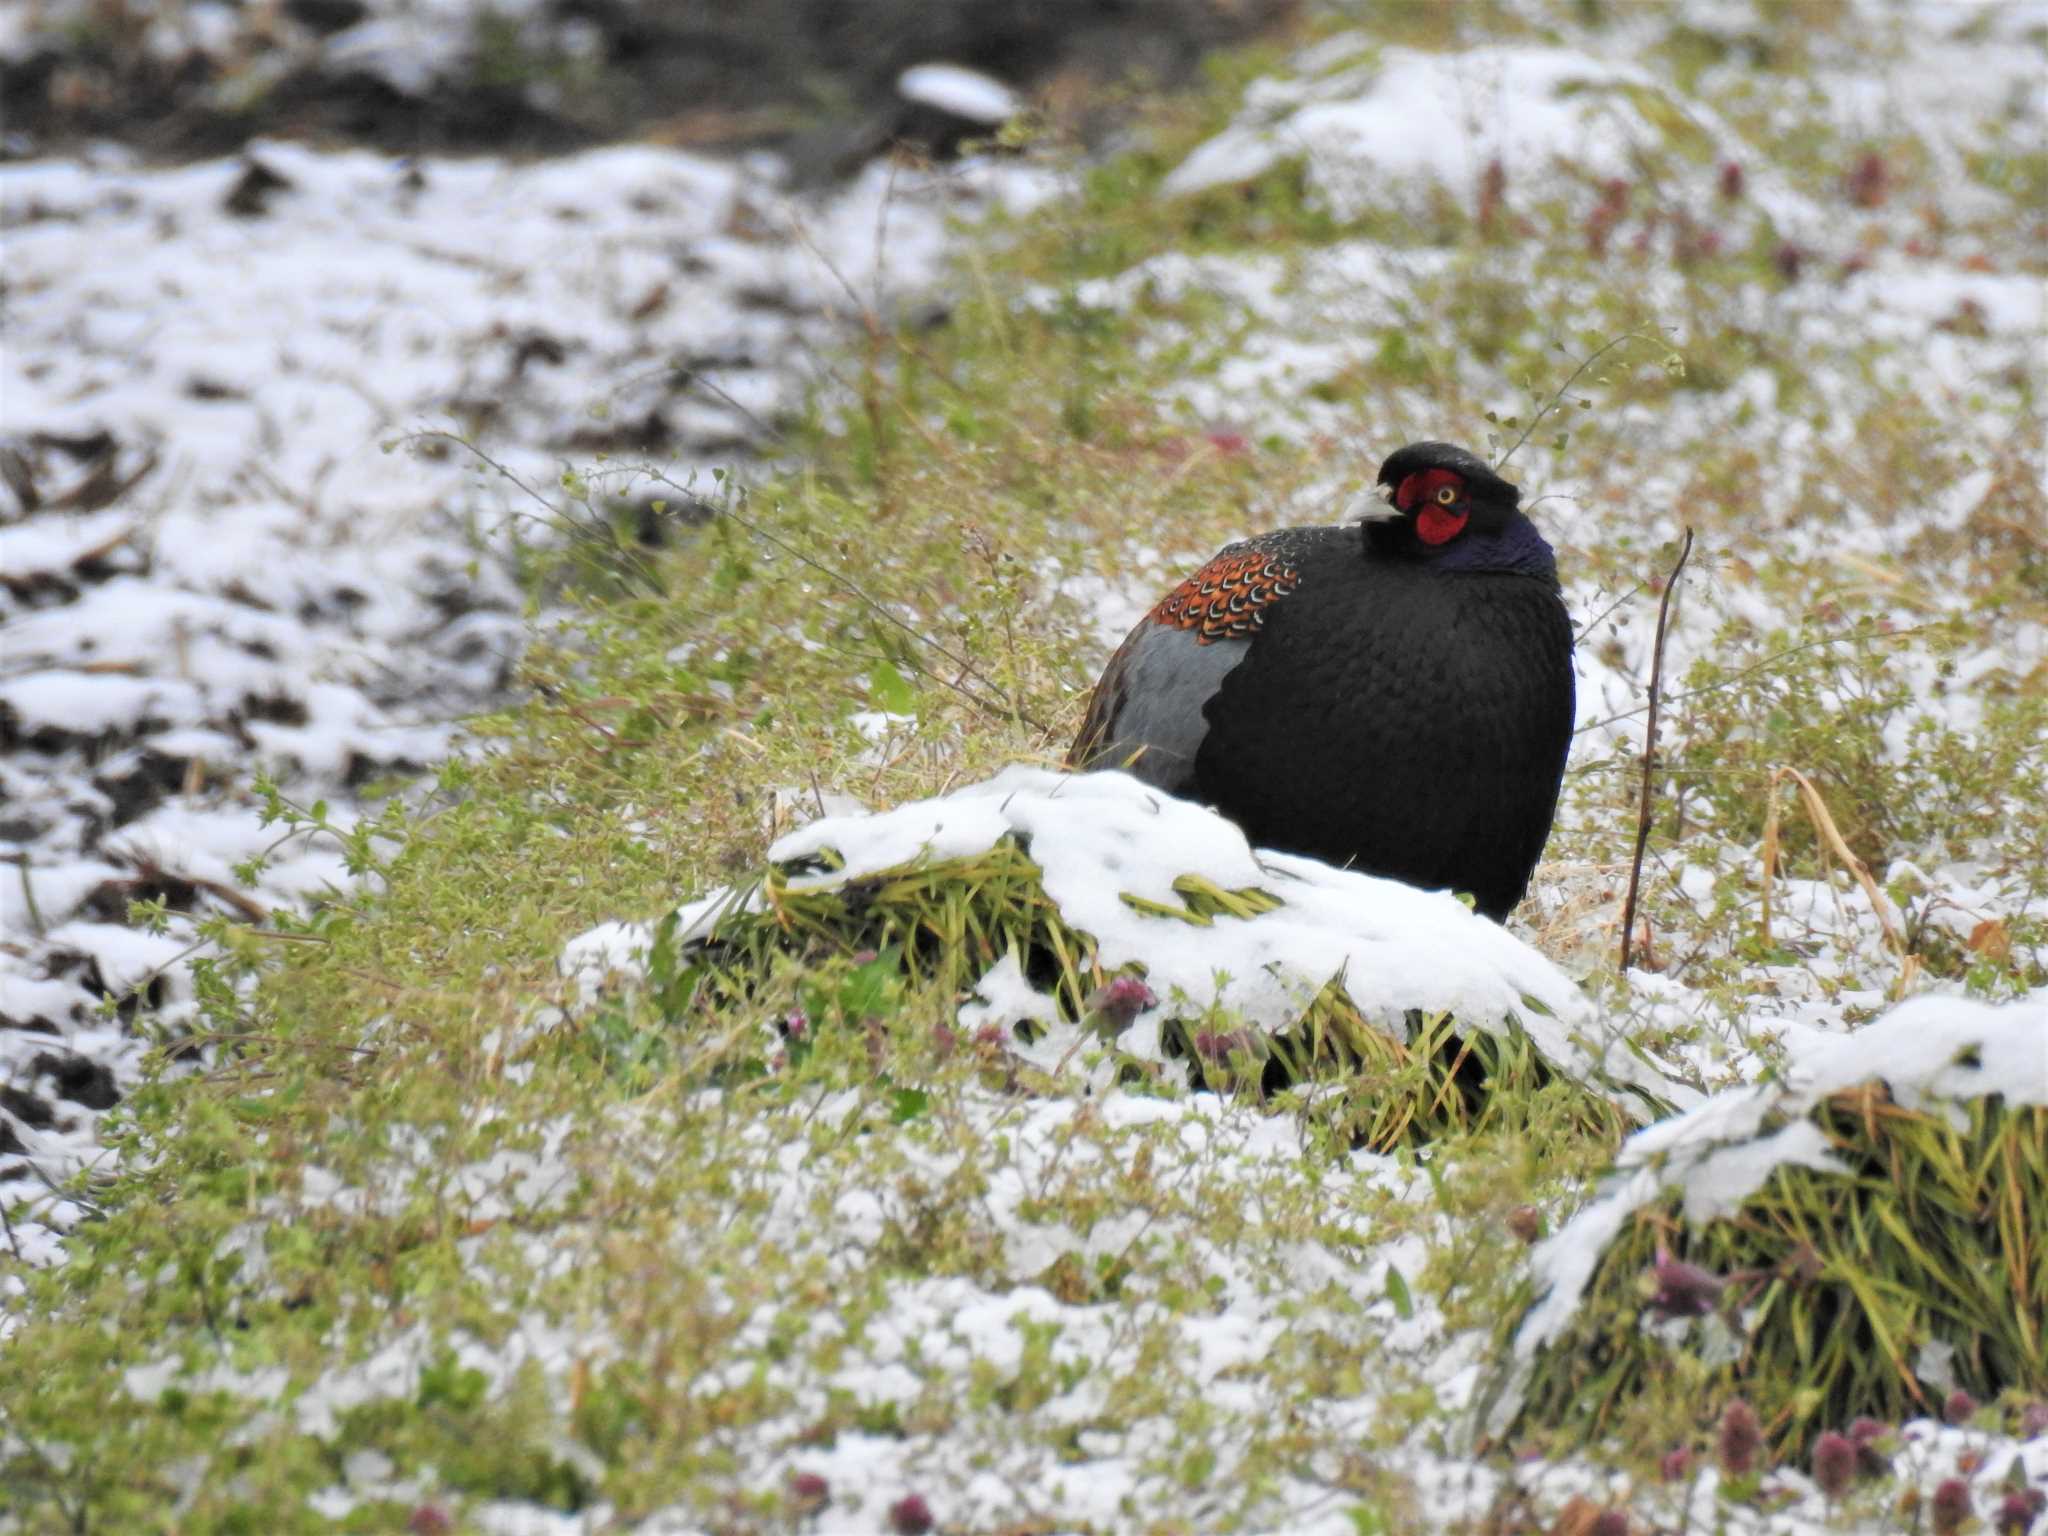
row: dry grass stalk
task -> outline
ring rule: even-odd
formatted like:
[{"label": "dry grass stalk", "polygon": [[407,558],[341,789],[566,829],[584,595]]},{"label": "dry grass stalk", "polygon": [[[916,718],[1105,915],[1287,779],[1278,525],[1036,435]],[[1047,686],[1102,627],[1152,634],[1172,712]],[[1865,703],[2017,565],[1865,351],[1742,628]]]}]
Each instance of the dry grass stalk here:
[{"label": "dry grass stalk", "polygon": [[1768,808],[1762,851],[1762,936],[1767,945],[1772,939],[1771,900],[1781,852],[1779,787],[1787,777],[1796,783],[1801,800],[1820,839],[1863,888],[1890,947],[1901,959],[1901,974],[1895,986],[1895,995],[1902,994],[1919,969],[1918,957],[1911,954],[1905,938],[1892,913],[1891,905],[1865,864],[1849,847],[1817,787],[1806,774],[1786,764],[1774,770],[1770,781]]}]

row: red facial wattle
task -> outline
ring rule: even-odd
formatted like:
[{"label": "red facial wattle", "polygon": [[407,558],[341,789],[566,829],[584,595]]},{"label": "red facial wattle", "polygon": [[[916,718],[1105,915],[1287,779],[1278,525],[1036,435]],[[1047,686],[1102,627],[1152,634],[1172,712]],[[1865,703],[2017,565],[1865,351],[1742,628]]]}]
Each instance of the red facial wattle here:
[{"label": "red facial wattle", "polygon": [[1464,504],[1462,478],[1448,469],[1435,468],[1409,475],[1402,480],[1393,497],[1395,506],[1404,513],[1422,505],[1415,518],[1415,531],[1420,541],[1432,546],[1443,545],[1463,531],[1469,516]]},{"label": "red facial wattle", "polygon": [[1423,542],[1432,546],[1442,545],[1458,535],[1464,528],[1468,519],[1467,512],[1432,503],[1424,508],[1416,520],[1416,534]]}]

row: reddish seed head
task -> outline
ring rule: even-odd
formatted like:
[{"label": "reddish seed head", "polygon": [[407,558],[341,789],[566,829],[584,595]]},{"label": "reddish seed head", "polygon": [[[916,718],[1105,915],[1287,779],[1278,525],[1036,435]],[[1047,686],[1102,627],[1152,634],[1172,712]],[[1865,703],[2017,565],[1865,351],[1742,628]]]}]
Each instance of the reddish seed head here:
[{"label": "reddish seed head", "polygon": [[973,1039],[978,1050],[993,1051],[1002,1049],[1008,1042],[1007,1032],[1003,1026],[993,1023],[987,1023],[979,1026]]},{"label": "reddish seed head", "polygon": [[1751,1469],[1761,1445],[1761,1426],[1755,1411],[1743,1399],[1735,1399],[1728,1404],[1722,1416],[1717,1442],[1717,1456],[1722,1472],[1731,1477],[1745,1476]]},{"label": "reddish seed head", "polygon": [[1692,1476],[1694,1459],[1690,1448],[1678,1447],[1664,1453],[1660,1461],[1660,1474],[1666,1483],[1675,1483],[1685,1481]]},{"label": "reddish seed head", "polygon": [[830,1501],[830,1485],[826,1478],[814,1472],[797,1472],[790,1477],[788,1488],[791,1499],[807,1512],[815,1511]]},{"label": "reddish seed head", "polygon": [[1871,151],[1863,155],[1848,175],[1847,190],[1851,201],[1858,207],[1875,208],[1884,204],[1889,195],[1889,171],[1887,163],[1881,154]]},{"label": "reddish seed head", "polygon": [[1089,1001],[1090,1010],[1100,1015],[1117,1031],[1127,1028],[1140,1013],[1156,1005],[1157,998],[1140,977],[1125,975],[1113,978],[1097,991]]},{"label": "reddish seed head", "polygon": [[942,1058],[950,1057],[958,1045],[958,1034],[949,1026],[942,1022],[934,1026],[933,1035],[933,1044],[936,1052]]},{"label": "reddish seed head", "polygon": [[1588,254],[1596,260],[1605,256],[1609,238],[1617,219],[1603,208],[1595,211],[1588,219],[1585,226]]},{"label": "reddish seed head", "polygon": [[1506,174],[1503,163],[1497,157],[1489,161],[1483,173],[1479,191],[1477,219],[1482,231],[1490,232],[1497,222],[1504,200],[1506,185]]},{"label": "reddish seed head", "polygon": [[2001,1500],[1993,1522],[2000,1536],[2028,1536],[2044,1508],[2048,1508],[2048,1494],[2035,1486],[2009,1490]]},{"label": "reddish seed head", "polygon": [[1544,1223],[1541,1211],[1532,1205],[1521,1205],[1512,1209],[1505,1219],[1509,1232],[1524,1244],[1533,1244],[1543,1235]]},{"label": "reddish seed head", "polygon": [[2028,1403],[2021,1409],[2018,1433],[2021,1440],[2030,1440],[2048,1433],[2048,1403],[2036,1400]]},{"label": "reddish seed head", "polygon": [[1783,242],[1773,253],[1773,264],[1780,277],[1787,283],[1797,282],[1807,258],[1807,253],[1799,246],[1791,242]]},{"label": "reddish seed head", "polygon": [[1860,1475],[1867,1478],[1882,1477],[1890,1472],[1891,1458],[1879,1447],[1878,1442],[1891,1433],[1891,1427],[1867,1416],[1853,1420],[1847,1435],[1856,1450],[1857,1468]]},{"label": "reddish seed head", "polygon": [[410,1536],[444,1536],[455,1529],[453,1518],[443,1506],[433,1503],[418,1505],[410,1514],[406,1528]]},{"label": "reddish seed head", "polygon": [[783,1032],[788,1039],[799,1039],[807,1032],[809,1022],[805,1012],[799,1008],[788,1013],[783,1021]]},{"label": "reddish seed head", "polygon": [[1974,1398],[1965,1390],[1958,1388],[1951,1392],[1943,1403],[1943,1418],[1949,1425],[1958,1426],[1968,1423],[1976,1414],[1978,1406]]},{"label": "reddish seed head", "polygon": [[892,1504],[889,1509],[890,1529],[898,1536],[923,1536],[934,1528],[935,1520],[925,1500],[920,1495],[910,1494]]},{"label": "reddish seed head", "polygon": [[1951,1477],[1941,1482],[1936,1489],[1931,1502],[1931,1522],[1935,1536],[1956,1536],[1973,1512],[1973,1502],[1968,1486],[1962,1479]]},{"label": "reddish seed head", "polygon": [[1729,161],[1722,165],[1719,175],[1719,191],[1722,198],[1732,201],[1742,198],[1745,187],[1745,173],[1739,162]]},{"label": "reddish seed head", "polygon": [[1821,1435],[1815,1444],[1812,1456],[1812,1473],[1815,1483],[1829,1500],[1839,1500],[1852,1484],[1857,1466],[1857,1448],[1846,1436],[1831,1431]]},{"label": "reddish seed head", "polygon": [[1602,1511],[1594,1520],[1588,1529],[1588,1536],[1629,1536],[1631,1525],[1627,1513],[1619,1509],[1610,1508]]},{"label": "reddish seed head", "polygon": [[1725,1279],[1700,1267],[1677,1259],[1660,1243],[1650,1275],[1655,1283],[1655,1290],[1648,1305],[1661,1318],[1702,1316],[1711,1312],[1726,1284]]}]

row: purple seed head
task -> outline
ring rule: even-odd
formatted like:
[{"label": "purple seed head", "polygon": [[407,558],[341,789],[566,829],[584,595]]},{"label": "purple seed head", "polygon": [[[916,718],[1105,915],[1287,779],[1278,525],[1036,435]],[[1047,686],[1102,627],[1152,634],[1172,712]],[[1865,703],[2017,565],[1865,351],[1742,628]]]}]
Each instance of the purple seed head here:
[{"label": "purple seed head", "polygon": [[1936,1488],[1931,1504],[1931,1523],[1936,1536],[1955,1536],[1973,1513],[1973,1502],[1968,1485],[1961,1478],[1951,1477],[1942,1481]]},{"label": "purple seed head", "polygon": [[940,1058],[951,1057],[958,1044],[959,1034],[948,1025],[942,1022],[935,1025],[933,1032],[933,1045]]},{"label": "purple seed head", "polygon": [[1139,1014],[1156,1005],[1156,997],[1140,977],[1125,975],[1113,978],[1097,991],[1089,1003],[1090,1011],[1098,1014],[1117,1031],[1127,1028]]},{"label": "purple seed head", "polygon": [[1609,1508],[1600,1512],[1588,1529],[1588,1536],[1629,1536],[1631,1525],[1626,1511],[1614,1508]]},{"label": "purple seed head", "polygon": [[851,957],[852,963],[857,966],[869,964],[878,958],[878,952],[871,948],[864,948],[854,953]]},{"label": "purple seed head", "polygon": [[1847,177],[1846,189],[1851,200],[1857,207],[1874,208],[1881,206],[1888,198],[1890,187],[1890,173],[1888,163],[1881,154],[1871,150],[1862,156]]},{"label": "purple seed head", "polygon": [[1848,1438],[1855,1448],[1858,1474],[1866,1479],[1886,1476],[1891,1471],[1891,1458],[1878,1444],[1892,1433],[1891,1427],[1873,1418],[1866,1416],[1855,1419],[1848,1429]]},{"label": "purple seed head", "polygon": [[1857,1449],[1854,1443],[1844,1435],[1831,1431],[1820,1435],[1813,1448],[1811,1468],[1815,1483],[1830,1501],[1839,1500],[1853,1483],[1857,1465]]},{"label": "purple seed head", "polygon": [[1974,1398],[1965,1390],[1957,1387],[1944,1401],[1942,1410],[1944,1421],[1953,1426],[1959,1426],[1967,1423],[1975,1416],[1978,1406]]},{"label": "purple seed head", "polygon": [[2024,1441],[2048,1435],[2048,1402],[2036,1400],[2027,1403],[2020,1412],[2018,1437]]},{"label": "purple seed head", "polygon": [[1754,1409],[1740,1398],[1731,1401],[1724,1410],[1717,1439],[1717,1457],[1722,1471],[1730,1477],[1742,1477],[1751,1470],[1761,1446],[1761,1426]]},{"label": "purple seed head", "polygon": [[1773,266],[1783,281],[1789,284],[1797,281],[1808,258],[1808,253],[1801,247],[1791,242],[1784,242],[1777,247],[1772,256]]},{"label": "purple seed head", "polygon": [[1007,1032],[1003,1026],[992,1022],[981,1025],[975,1033],[974,1042],[977,1048],[988,1051],[1001,1050],[1008,1042]]},{"label": "purple seed head", "polygon": [[1685,1447],[1676,1447],[1666,1452],[1660,1460],[1660,1475],[1666,1483],[1676,1483],[1685,1481],[1692,1475],[1694,1458],[1691,1450]]},{"label": "purple seed head", "polygon": [[888,1510],[891,1530],[898,1536],[924,1536],[934,1528],[935,1520],[926,1501],[918,1494],[909,1494],[891,1504]]},{"label": "purple seed head", "polygon": [[830,1484],[826,1478],[814,1472],[799,1472],[792,1475],[789,1482],[789,1493],[793,1500],[807,1509],[815,1509],[830,1501]]},{"label": "purple seed head", "polygon": [[1663,1318],[1704,1316],[1712,1311],[1726,1284],[1725,1279],[1702,1268],[1677,1259],[1661,1243],[1657,1250],[1656,1260],[1649,1272],[1656,1288],[1648,1304],[1651,1311]]},{"label": "purple seed head", "polygon": [[783,1021],[783,1032],[785,1037],[793,1040],[802,1038],[808,1030],[809,1022],[807,1015],[801,1008],[789,1012]]},{"label": "purple seed head", "polygon": [[2008,1490],[2001,1500],[1994,1521],[1996,1530],[2003,1536],[2028,1536],[2044,1508],[2048,1508],[2048,1494],[2035,1487],[2023,1487]]},{"label": "purple seed head", "polygon": [[408,1518],[406,1529],[410,1536],[444,1536],[454,1530],[454,1520],[445,1507],[436,1503],[424,1503],[414,1508]]},{"label": "purple seed head", "polygon": [[1731,201],[1740,199],[1744,192],[1746,179],[1744,170],[1740,162],[1728,161],[1721,167],[1719,175],[1719,191],[1722,198]]}]

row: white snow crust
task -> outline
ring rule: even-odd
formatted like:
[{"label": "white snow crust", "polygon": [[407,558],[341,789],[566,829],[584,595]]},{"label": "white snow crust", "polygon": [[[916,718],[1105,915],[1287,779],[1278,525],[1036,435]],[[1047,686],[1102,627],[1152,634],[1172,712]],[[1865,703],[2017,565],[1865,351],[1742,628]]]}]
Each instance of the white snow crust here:
[{"label": "white snow crust", "polygon": [[997,126],[1018,115],[1022,104],[1013,90],[987,74],[958,65],[941,62],[926,62],[908,67],[898,76],[897,91],[907,100],[930,106],[965,120]]}]

